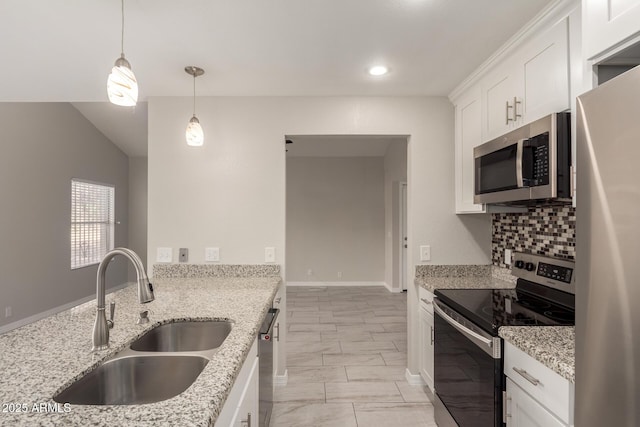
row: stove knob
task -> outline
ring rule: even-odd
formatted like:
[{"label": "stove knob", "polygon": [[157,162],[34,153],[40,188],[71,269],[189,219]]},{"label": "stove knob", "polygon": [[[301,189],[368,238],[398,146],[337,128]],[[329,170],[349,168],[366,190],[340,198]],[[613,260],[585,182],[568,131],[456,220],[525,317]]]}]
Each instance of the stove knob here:
[{"label": "stove knob", "polygon": [[530,262],[527,262],[525,266],[525,269],[528,271],[533,271],[535,268],[535,264]]},{"label": "stove knob", "polygon": [[524,268],[525,264],[524,261],[520,260],[517,260],[515,263],[515,267],[519,269],[520,269]]}]

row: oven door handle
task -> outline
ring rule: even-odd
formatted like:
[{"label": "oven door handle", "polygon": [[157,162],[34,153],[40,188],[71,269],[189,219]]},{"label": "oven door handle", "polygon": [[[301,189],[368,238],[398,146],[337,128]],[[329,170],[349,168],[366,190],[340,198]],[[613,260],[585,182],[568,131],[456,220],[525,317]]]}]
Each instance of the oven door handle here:
[{"label": "oven door handle", "polygon": [[464,335],[475,339],[486,345],[490,348],[493,348],[493,340],[486,338],[472,330],[459,323],[447,314],[440,307],[438,302],[434,300],[434,309],[438,315],[440,315],[445,321]]}]

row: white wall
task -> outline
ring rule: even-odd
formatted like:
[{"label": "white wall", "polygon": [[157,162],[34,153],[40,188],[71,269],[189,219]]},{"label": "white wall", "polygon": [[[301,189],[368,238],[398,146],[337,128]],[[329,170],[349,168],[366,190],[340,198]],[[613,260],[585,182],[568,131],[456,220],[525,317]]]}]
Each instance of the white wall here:
[{"label": "white wall", "polygon": [[[115,227],[115,246],[127,245],[128,158],[73,107],[66,103],[0,103],[0,139],[3,143],[0,158],[0,198],[2,205],[0,214],[0,326],[18,323],[27,318],[86,297],[95,296],[97,265],[74,270],[70,270],[70,236],[71,178],[79,178],[115,185],[115,215],[120,224]],[[108,267],[107,286],[112,287],[126,283],[126,262],[120,256]],[[13,308],[13,316],[8,318],[4,316],[7,305]]]},{"label": "white wall", "polygon": [[[138,254],[146,267],[147,261],[147,178],[148,172],[147,161],[147,157],[129,157],[129,193],[128,206],[129,210],[128,239],[128,247]],[[128,272],[129,281],[135,281],[136,277],[135,269],[130,264]]]},{"label": "white wall", "polygon": [[384,158],[384,171],[385,221],[385,284],[394,291],[401,291],[402,286],[401,282],[400,265],[400,240],[403,236],[400,235],[400,203],[399,184],[407,181],[407,146],[406,142],[400,143],[395,142],[389,145]]},{"label": "white wall", "polygon": [[[203,262],[205,246],[219,246],[223,263],[260,263],[264,261],[264,246],[276,246],[276,263],[283,264],[285,239],[285,158],[284,135],[409,135],[408,154],[408,233],[410,277],[421,244],[431,244],[433,264],[488,264],[490,260],[490,220],[486,218],[455,216],[454,211],[453,139],[454,123],[453,105],[444,97],[204,97],[197,100],[197,112],[205,132],[205,146],[200,148],[185,146],[184,131],[191,113],[192,101],[190,97],[151,97],[149,101],[149,210],[148,244],[150,264],[154,260],[157,246],[174,247],[174,258],[178,247],[190,247],[191,262]],[[409,286],[409,343],[417,342],[417,304],[415,287]],[[412,372],[417,373],[417,349],[410,344],[409,365]]]},{"label": "white wall", "polygon": [[[360,281],[383,282],[385,274],[384,251],[385,214],[384,171],[383,157],[289,157],[286,162],[287,172],[286,199],[286,255],[287,277],[288,281],[323,281],[338,282]],[[308,276],[308,270],[312,270],[312,274]]]}]

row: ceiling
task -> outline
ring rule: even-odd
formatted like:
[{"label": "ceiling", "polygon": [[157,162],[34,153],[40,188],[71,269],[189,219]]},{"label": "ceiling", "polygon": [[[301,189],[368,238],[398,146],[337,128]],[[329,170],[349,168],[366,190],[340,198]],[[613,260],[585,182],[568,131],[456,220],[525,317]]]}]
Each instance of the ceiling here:
[{"label": "ceiling", "polygon": [[[206,72],[197,82],[197,96],[229,95],[250,96],[329,96],[336,95],[417,96],[446,95],[522,26],[547,5],[549,0],[186,0],[126,0],[124,50],[140,85],[140,102],[152,96],[189,96],[192,92],[192,79],[183,71],[186,65],[203,67]],[[120,52],[120,2],[116,0],[1,0],[0,5],[0,36],[4,66],[0,71],[0,102],[42,101],[57,102],[107,102],[106,79]],[[100,128],[113,121],[119,112],[73,104]],[[392,71],[383,77],[370,77],[365,69],[379,62],[388,65]],[[123,134],[123,145],[131,138]]]},{"label": "ceiling", "polygon": [[402,143],[406,144],[408,136],[373,135],[288,135],[285,138],[293,142],[286,145],[287,153],[287,157],[384,157],[390,144]]}]

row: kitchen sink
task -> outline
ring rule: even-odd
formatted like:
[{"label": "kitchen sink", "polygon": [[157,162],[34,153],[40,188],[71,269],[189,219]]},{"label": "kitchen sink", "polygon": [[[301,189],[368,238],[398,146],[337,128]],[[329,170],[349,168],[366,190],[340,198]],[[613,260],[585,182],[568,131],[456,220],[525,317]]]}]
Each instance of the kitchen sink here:
[{"label": "kitchen sink", "polygon": [[209,362],[208,358],[197,356],[183,356],[179,355],[155,356],[129,356],[109,360],[77,381],[54,397],[55,402],[88,405],[127,405],[151,403],[169,399],[185,391],[195,380]]},{"label": "kitchen sink", "polygon": [[173,352],[202,351],[214,349],[220,347],[232,329],[232,321],[185,321],[169,323],[161,325],[151,330],[130,345],[131,350],[137,351],[154,352]]}]

